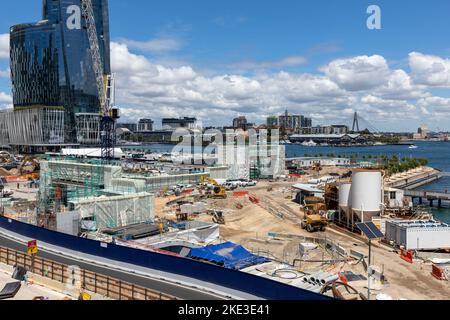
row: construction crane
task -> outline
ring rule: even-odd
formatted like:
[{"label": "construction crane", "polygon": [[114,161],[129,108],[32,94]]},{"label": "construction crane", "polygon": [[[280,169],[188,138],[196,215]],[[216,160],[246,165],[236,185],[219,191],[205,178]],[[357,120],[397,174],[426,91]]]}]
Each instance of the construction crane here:
[{"label": "construction crane", "polygon": [[115,123],[118,118],[119,120],[119,113],[117,108],[113,107],[114,103],[114,76],[110,74],[104,74],[104,70],[102,60],[100,55],[100,51],[97,31],[92,3],[92,0],[82,0],[82,15],[85,20],[89,43],[90,51],[99,99],[101,112],[100,129],[101,151],[102,160],[110,160],[114,159],[114,149],[116,140],[115,131]]},{"label": "construction crane", "polygon": [[201,191],[203,192],[205,189],[205,182],[207,181],[211,183],[214,187],[213,188],[213,192],[211,196],[210,194],[210,197],[215,198],[225,199],[227,198],[227,194],[225,189],[221,186],[213,179],[207,176],[202,176],[201,179]]}]

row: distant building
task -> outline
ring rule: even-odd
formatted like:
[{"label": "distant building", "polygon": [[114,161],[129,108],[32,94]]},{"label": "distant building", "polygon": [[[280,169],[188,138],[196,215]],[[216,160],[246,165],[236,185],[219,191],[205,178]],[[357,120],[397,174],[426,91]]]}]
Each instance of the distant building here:
[{"label": "distant building", "polygon": [[296,134],[298,135],[293,135],[289,138],[292,143],[307,143],[312,141],[317,144],[342,145],[363,144],[367,144],[367,139],[363,136],[359,134]]},{"label": "distant building", "polygon": [[154,121],[150,119],[140,119],[137,126],[138,132],[152,132],[153,130]]},{"label": "distant building", "polygon": [[162,119],[162,124],[163,130],[174,130],[182,128],[189,129],[197,129],[198,125],[197,124],[197,119],[195,118],[185,117],[183,118],[168,118]]},{"label": "distant building", "polygon": [[302,120],[301,127],[304,128],[311,128],[312,126],[312,120],[311,118],[303,117]]},{"label": "distant building", "polygon": [[325,126],[307,127],[301,129],[300,132],[302,134],[323,135],[338,134],[336,135],[346,134],[349,132],[349,128],[347,126],[343,125],[333,125],[329,126]]},{"label": "distant building", "polygon": [[420,140],[429,138],[428,137],[428,127],[426,125],[422,125],[418,130],[418,133],[413,135],[413,138],[416,140]]},{"label": "distant building", "polygon": [[278,127],[278,117],[274,116],[269,116],[267,119],[267,126],[270,127]]},{"label": "distant building", "polygon": [[117,125],[117,129],[127,129],[131,132],[137,132],[138,130],[138,125],[135,123],[118,123]]},{"label": "distant building", "polygon": [[278,124],[280,127],[285,129],[286,131],[299,132],[302,126],[302,119],[303,117],[299,115],[290,115],[287,110],[286,110],[285,114],[278,117]]},{"label": "distant building", "polygon": [[[14,108],[0,114],[0,126],[3,133],[0,137],[2,145],[8,145],[16,150],[29,153],[50,151],[79,144],[98,144],[100,140],[99,116],[101,109],[100,94],[96,85],[95,68],[92,62],[89,37],[84,18],[80,16],[81,0],[42,0],[42,15],[38,22],[17,24],[10,28],[10,62],[13,104]],[[110,42],[108,0],[92,0],[92,7],[96,23],[96,36],[98,40],[98,57],[101,62],[101,74],[107,76],[111,75],[110,60]]]},{"label": "distant building", "polygon": [[245,116],[241,116],[234,119],[233,120],[233,127],[234,129],[238,129],[247,130],[248,124],[248,122]]}]

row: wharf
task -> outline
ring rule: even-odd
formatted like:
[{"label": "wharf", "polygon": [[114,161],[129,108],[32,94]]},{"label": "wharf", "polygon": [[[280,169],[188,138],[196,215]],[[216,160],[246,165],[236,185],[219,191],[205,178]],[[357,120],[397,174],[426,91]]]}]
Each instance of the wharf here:
[{"label": "wharf", "polygon": [[386,187],[408,190],[412,190],[417,188],[431,183],[441,178],[441,172],[435,169],[427,167],[417,169],[404,173],[395,175],[386,179],[385,184]]}]

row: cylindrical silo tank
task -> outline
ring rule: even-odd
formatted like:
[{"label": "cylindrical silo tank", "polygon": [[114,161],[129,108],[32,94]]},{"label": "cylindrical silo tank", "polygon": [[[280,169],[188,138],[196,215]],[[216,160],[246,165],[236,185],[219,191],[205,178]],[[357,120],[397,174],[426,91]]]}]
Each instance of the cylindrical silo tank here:
[{"label": "cylindrical silo tank", "polygon": [[381,211],[383,179],[381,171],[364,169],[358,169],[353,171],[352,176],[351,199],[351,207],[354,213],[358,216],[361,221],[371,221],[373,216],[379,216]]},{"label": "cylindrical silo tank", "polygon": [[343,183],[339,184],[339,208],[348,215],[351,207],[351,186],[352,186],[350,182],[345,182],[347,183]]}]

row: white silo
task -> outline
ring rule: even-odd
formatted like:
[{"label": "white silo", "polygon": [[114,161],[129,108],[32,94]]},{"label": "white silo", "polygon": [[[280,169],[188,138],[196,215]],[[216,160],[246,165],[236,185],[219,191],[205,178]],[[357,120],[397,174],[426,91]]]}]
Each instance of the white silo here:
[{"label": "white silo", "polygon": [[381,171],[364,169],[355,169],[352,174],[351,201],[351,207],[354,213],[358,216],[361,221],[371,221],[373,216],[379,216],[381,212],[383,180]]},{"label": "white silo", "polygon": [[339,207],[346,215],[348,217],[351,207],[351,188],[352,184],[350,182],[347,182],[339,184]]}]

